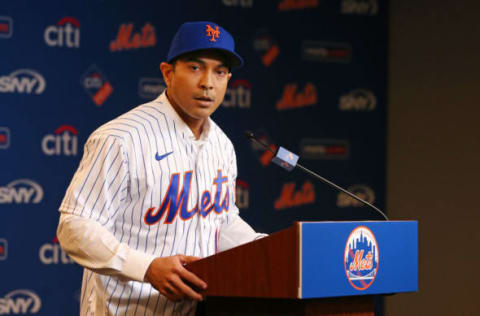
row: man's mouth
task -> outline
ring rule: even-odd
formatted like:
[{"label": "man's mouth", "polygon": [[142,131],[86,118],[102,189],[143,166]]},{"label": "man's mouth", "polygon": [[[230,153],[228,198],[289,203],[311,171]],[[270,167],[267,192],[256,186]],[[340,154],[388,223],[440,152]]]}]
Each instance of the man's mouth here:
[{"label": "man's mouth", "polygon": [[209,102],[212,102],[213,100],[213,98],[204,96],[199,96],[194,98],[199,101]]}]

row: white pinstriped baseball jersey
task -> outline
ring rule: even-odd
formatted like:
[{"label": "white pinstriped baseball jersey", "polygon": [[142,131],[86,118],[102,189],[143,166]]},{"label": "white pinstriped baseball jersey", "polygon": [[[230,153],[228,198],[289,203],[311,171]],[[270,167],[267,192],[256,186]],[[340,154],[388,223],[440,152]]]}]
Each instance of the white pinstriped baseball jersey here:
[{"label": "white pinstriped baseball jersey", "polygon": [[[238,216],[238,209],[234,203],[234,184],[237,172],[235,152],[229,139],[210,118],[206,129],[202,134],[200,147],[195,143],[193,134],[169,103],[164,93],[154,101],[141,105],[104,125],[91,134],[86,144],[83,158],[60,207],[60,211],[95,220],[112,232],[116,239],[132,248],[148,254],[162,257],[181,254],[204,257],[215,253],[220,229]],[[195,303],[189,301],[174,303],[159,294],[149,283],[126,280],[96,273],[85,268],[81,297],[81,315],[86,315],[96,309],[95,315],[187,315],[194,313]]]}]

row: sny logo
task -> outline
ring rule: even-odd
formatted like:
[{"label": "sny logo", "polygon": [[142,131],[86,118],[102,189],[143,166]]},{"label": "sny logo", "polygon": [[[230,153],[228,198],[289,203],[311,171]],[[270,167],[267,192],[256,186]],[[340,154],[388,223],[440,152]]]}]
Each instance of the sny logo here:
[{"label": "sny logo", "polygon": [[54,25],[48,26],[45,30],[44,35],[44,39],[47,45],[53,47],[62,47],[66,46],[68,48],[80,48],[80,24],[76,18],[72,17],[64,17],[58,21],[56,26]]},{"label": "sny logo", "polygon": [[0,16],[0,38],[9,38],[12,36],[13,30],[13,20],[9,17],[4,16]]},{"label": "sny logo", "polygon": [[206,26],[206,31],[207,37],[211,37],[209,41],[216,42],[216,39],[218,39],[220,34],[219,28],[217,25],[214,30],[208,23]]},{"label": "sny logo", "polygon": [[91,65],[85,74],[82,78],[82,84],[85,89],[85,91],[89,94],[93,101],[97,106],[101,106],[113,92],[113,88],[111,84],[107,81],[105,77],[101,72],[96,65]]},{"label": "sny logo", "polygon": [[250,108],[251,104],[251,86],[249,82],[245,80],[238,79],[238,80],[233,81],[229,88],[227,89],[224,100],[221,106],[228,107]]},{"label": "sny logo", "polygon": [[[144,219],[146,225],[153,225],[160,221],[163,216],[167,214],[164,221],[165,224],[171,224],[174,220],[178,213],[182,220],[190,220],[198,212],[204,217],[208,216],[212,210],[217,214],[221,214],[223,210],[228,211],[229,207],[229,198],[228,177],[222,177],[222,171],[218,169],[217,177],[212,181],[216,188],[215,196],[213,201],[209,190],[204,191],[200,200],[200,205],[196,205],[190,210],[188,210],[188,203],[190,195],[190,190],[192,175],[192,171],[185,172],[183,179],[183,184],[181,192],[179,192],[180,185],[179,180],[180,176],[178,173],[172,174],[169,186],[162,203],[156,211],[156,207],[152,207],[147,210]],[[221,200],[223,183],[226,183],[227,189],[222,202]]]},{"label": "sny logo", "polygon": [[344,255],[344,263],[346,275],[352,287],[358,290],[364,290],[371,286],[377,274],[379,262],[379,254],[378,245],[374,235],[370,229],[364,226],[359,226],[353,230],[347,240]]},{"label": "sny logo", "polygon": [[40,298],[36,293],[30,290],[24,289],[18,289],[11,292],[7,294],[2,298],[0,296],[0,315],[34,314],[38,313],[42,305]]},{"label": "sny logo", "polygon": [[151,47],[155,46],[156,42],[155,28],[148,22],[141,28],[141,33],[136,33],[132,34],[133,28],[134,27],[133,23],[121,24],[119,31],[117,35],[116,39],[110,42],[110,50],[111,52],[126,50],[142,48]]},{"label": "sny logo", "polygon": [[42,263],[47,265],[54,264],[70,264],[74,263],[61,247],[60,248],[59,242],[57,237],[55,237],[52,243],[45,243],[39,250],[39,258]]},{"label": "sny logo", "polygon": [[371,16],[377,15],[378,11],[378,0],[342,0],[341,9],[341,13],[344,14],[370,15]]},{"label": "sny logo", "polygon": [[377,100],[375,96],[371,91],[364,89],[355,89],[346,94],[342,95],[339,102],[339,109],[342,111],[372,111],[376,108]]},{"label": "sny logo", "polygon": [[56,155],[74,156],[77,155],[78,143],[78,131],[72,126],[67,125],[63,125],[56,129],[55,134],[51,134],[47,135],[43,138],[41,146],[44,153],[49,156]]},{"label": "sny logo", "polygon": [[0,238],[0,260],[6,260],[8,256],[8,243],[6,239]]},{"label": "sny logo", "polygon": [[36,204],[40,203],[43,198],[44,193],[42,187],[34,181],[26,179],[19,179],[14,181],[13,181],[6,186],[0,188],[0,204],[13,204],[14,202],[17,204],[28,204],[32,203]]},{"label": "sny logo", "polygon": [[10,131],[8,128],[4,127],[0,127],[0,149],[7,149],[10,145]]},{"label": "sny logo", "polygon": [[9,75],[4,76],[0,76],[0,93],[10,93],[33,94],[40,94],[44,91],[46,86],[46,82],[42,75],[35,71],[30,69],[20,69],[13,72]]},{"label": "sny logo", "polygon": [[276,107],[279,111],[288,109],[305,107],[315,105],[317,102],[317,94],[315,86],[311,83],[306,83],[305,87],[303,92],[297,92],[297,84],[289,84],[285,87],[282,98],[277,102]]},{"label": "sny logo", "polygon": [[302,206],[302,205],[311,204],[315,202],[315,192],[313,184],[309,181],[306,181],[303,185],[299,191],[295,191],[296,183],[292,182],[284,184],[284,185],[279,198],[274,202],[274,206],[275,210],[280,210],[288,208]]},{"label": "sny logo", "polygon": [[[348,188],[348,190],[354,194],[358,197],[372,204],[374,203],[375,199],[375,192],[369,187],[365,185],[355,185]],[[337,207],[343,208],[348,207],[361,207],[365,205],[360,202],[346,194],[340,191],[337,198]]]}]

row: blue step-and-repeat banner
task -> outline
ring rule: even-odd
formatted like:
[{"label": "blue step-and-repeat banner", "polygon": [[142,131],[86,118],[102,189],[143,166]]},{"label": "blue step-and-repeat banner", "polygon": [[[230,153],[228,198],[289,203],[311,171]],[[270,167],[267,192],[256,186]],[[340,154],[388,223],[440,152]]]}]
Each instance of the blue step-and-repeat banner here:
[{"label": "blue step-and-repeat banner", "polygon": [[381,208],[385,207],[386,113],[388,9],[384,0],[294,0],[108,1],[95,0],[81,1],[1,1],[0,9],[0,315],[74,315],[78,313],[82,269],[63,252],[56,237],[59,204],[83,154],[83,146],[90,133],[100,125],[138,105],[153,99],[165,88],[158,65],[165,58],[170,41],[180,24],[186,21],[211,20],[223,26],[235,36],[238,53],[246,60],[246,66],[234,72],[224,102],[212,117],[231,139],[236,148],[238,161],[237,202],[242,216],[257,230],[270,233],[289,226],[295,220],[339,220],[380,219],[377,214],[344,195],[298,171],[287,172],[272,164],[270,152],[250,142],[243,133],[249,129],[274,148],[279,145],[299,154],[301,163]]}]

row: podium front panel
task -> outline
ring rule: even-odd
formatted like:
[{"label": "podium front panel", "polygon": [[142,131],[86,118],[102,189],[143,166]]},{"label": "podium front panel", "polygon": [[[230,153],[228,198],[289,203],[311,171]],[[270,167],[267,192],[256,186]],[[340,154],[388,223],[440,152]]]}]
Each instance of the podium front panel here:
[{"label": "podium front panel", "polygon": [[378,222],[374,221],[362,222],[300,222],[300,277],[299,298],[314,298],[357,295],[382,294],[418,291],[418,221],[394,221]]}]

